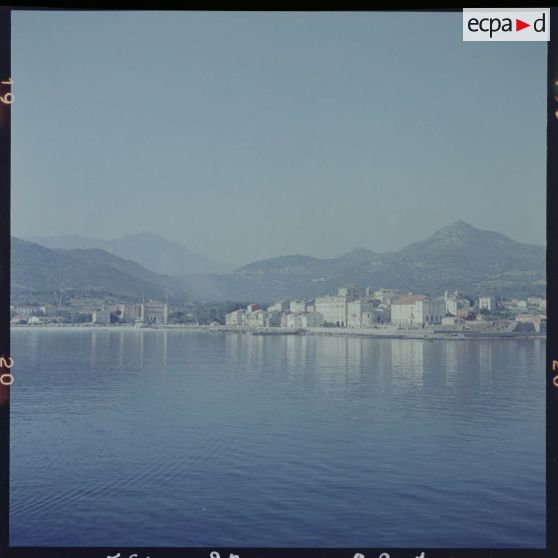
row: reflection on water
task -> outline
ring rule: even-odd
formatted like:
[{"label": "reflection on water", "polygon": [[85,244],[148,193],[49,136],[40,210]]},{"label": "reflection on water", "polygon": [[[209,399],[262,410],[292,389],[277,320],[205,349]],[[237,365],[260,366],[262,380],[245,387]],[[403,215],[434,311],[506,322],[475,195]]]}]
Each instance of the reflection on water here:
[{"label": "reflection on water", "polygon": [[460,341],[378,340],[353,337],[267,336],[170,331],[113,330],[13,331],[11,352],[17,364],[17,380],[12,393],[11,545],[201,546],[284,546],[543,547],[545,542],[544,429],[544,370],[545,344],[543,340],[474,340]]}]

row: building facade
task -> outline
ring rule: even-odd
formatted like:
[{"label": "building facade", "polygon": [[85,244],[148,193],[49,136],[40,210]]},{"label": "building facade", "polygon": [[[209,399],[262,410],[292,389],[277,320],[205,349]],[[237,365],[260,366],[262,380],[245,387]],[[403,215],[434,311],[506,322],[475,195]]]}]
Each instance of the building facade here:
[{"label": "building facade", "polygon": [[380,301],[381,303],[390,305],[394,301],[401,296],[398,290],[391,289],[387,289],[381,288],[383,289],[378,290],[373,293],[374,298]]},{"label": "building facade", "polygon": [[380,314],[373,303],[371,301],[361,300],[350,302],[347,305],[347,327],[352,328],[364,328],[373,326],[375,324],[380,322]]},{"label": "building facade", "polygon": [[403,326],[422,326],[428,324],[440,323],[445,316],[446,305],[444,300],[429,299],[422,295],[410,295],[397,300],[391,306],[391,320],[394,325]]},{"label": "building facade", "polygon": [[255,311],[248,314],[248,324],[252,327],[265,327],[265,323],[267,316],[267,312],[260,309]]},{"label": "building facade", "polygon": [[315,302],[315,311],[319,313],[323,316],[323,323],[328,326],[345,327],[347,323],[347,298],[342,295],[332,295],[330,296],[316,297]]},{"label": "building facade", "polygon": [[479,297],[478,302],[478,304],[479,310],[483,310],[492,311],[495,309],[495,302],[493,298],[488,296],[483,296],[485,297]]},{"label": "building facade", "polygon": [[226,313],[225,322],[227,326],[240,326],[247,325],[246,315],[246,311],[242,309],[239,309],[234,311],[227,314]]},{"label": "building facade", "polygon": [[97,310],[92,313],[92,323],[105,325],[110,324],[111,319],[110,318],[110,311],[106,310]]},{"label": "building facade", "polygon": [[462,297],[456,292],[452,295],[448,295],[447,290],[444,297],[446,308],[446,313],[454,316],[458,316],[462,310],[467,314],[469,311],[471,306],[469,300]]},{"label": "building facade", "polygon": [[345,297],[347,302],[350,302],[366,298],[367,294],[367,289],[354,285],[350,285],[350,286],[338,289],[338,296],[342,296]]},{"label": "building facade", "polygon": [[272,305],[268,307],[268,312],[280,312],[289,311],[290,301],[286,300],[281,300],[283,301],[278,301],[276,302]]},{"label": "building facade", "polygon": [[305,329],[313,327],[321,327],[323,324],[323,318],[321,314],[317,312],[300,312],[298,313],[294,313],[288,314],[286,323],[286,327],[296,329]]},{"label": "building facade", "polygon": [[168,305],[166,304],[155,301],[149,301],[141,304],[141,313],[140,317],[145,323],[166,324],[168,321]]},{"label": "building facade", "polygon": [[265,327],[280,327],[281,325],[281,312],[277,311],[269,311],[268,309],[267,315],[265,321]]},{"label": "building facade", "polygon": [[117,304],[117,311],[119,314],[121,320],[128,323],[133,323],[137,319],[141,317],[141,304],[134,304],[126,303],[124,304]]}]

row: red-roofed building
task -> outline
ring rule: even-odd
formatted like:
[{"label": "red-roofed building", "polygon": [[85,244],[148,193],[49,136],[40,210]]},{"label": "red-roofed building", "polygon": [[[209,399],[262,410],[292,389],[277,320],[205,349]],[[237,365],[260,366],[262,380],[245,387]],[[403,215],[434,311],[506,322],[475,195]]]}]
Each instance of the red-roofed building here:
[{"label": "red-roofed building", "polygon": [[417,302],[426,300],[429,298],[424,295],[409,294],[409,295],[401,297],[396,300],[392,302],[392,305],[401,305],[414,304]]}]

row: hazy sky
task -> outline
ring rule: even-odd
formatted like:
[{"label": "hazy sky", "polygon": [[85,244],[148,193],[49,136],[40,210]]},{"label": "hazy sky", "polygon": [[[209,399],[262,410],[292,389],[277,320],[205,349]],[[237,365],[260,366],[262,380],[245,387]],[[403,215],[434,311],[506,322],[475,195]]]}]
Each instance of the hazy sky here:
[{"label": "hazy sky", "polygon": [[545,244],[546,43],[462,43],[461,14],[317,13],[195,13],[165,12],[66,13],[46,12],[14,12],[12,32],[12,73],[16,101],[12,107],[12,231],[17,236],[73,234],[107,239],[144,230],[157,233],[213,258],[240,264],[266,257],[296,253],[332,258],[358,246],[380,251],[397,249],[461,218],[480,228],[497,230],[525,242]]}]

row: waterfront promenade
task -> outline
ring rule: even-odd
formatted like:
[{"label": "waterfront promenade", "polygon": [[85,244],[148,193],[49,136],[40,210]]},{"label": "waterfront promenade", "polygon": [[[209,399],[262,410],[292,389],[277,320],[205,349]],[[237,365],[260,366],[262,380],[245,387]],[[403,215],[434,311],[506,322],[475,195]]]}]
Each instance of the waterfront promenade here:
[{"label": "waterfront promenade", "polygon": [[89,323],[82,324],[51,324],[47,325],[37,324],[12,324],[11,328],[19,330],[49,330],[53,331],[70,329],[88,331],[93,330],[132,331],[194,331],[212,333],[227,333],[257,335],[306,335],[362,337],[399,339],[450,340],[459,340],[477,338],[515,339],[520,338],[546,338],[546,334],[533,331],[511,331],[506,329],[490,328],[453,328],[449,326],[441,326],[413,328],[404,328],[391,326],[371,328],[316,327],[304,329],[298,329],[278,327],[259,328],[246,326],[205,325],[179,324],[164,324],[136,327],[132,324],[120,324],[100,325]]}]

